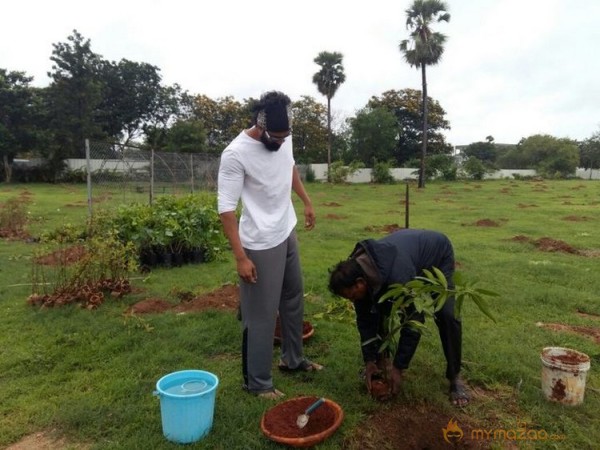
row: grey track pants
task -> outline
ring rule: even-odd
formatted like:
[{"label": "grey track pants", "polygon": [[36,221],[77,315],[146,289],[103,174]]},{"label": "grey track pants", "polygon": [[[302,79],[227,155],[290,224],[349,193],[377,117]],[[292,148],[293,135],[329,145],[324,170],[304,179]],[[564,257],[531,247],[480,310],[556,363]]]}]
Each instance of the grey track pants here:
[{"label": "grey track pants", "polygon": [[272,371],[273,341],[278,311],[281,323],[281,360],[290,368],[297,368],[303,360],[302,330],[303,322],[303,283],[296,234],[293,230],[289,237],[279,245],[269,250],[253,250],[245,249],[246,253],[256,266],[257,272],[257,282],[253,284],[240,281],[241,315],[243,331],[242,350],[242,366],[245,385],[250,392],[263,392],[273,389]]}]

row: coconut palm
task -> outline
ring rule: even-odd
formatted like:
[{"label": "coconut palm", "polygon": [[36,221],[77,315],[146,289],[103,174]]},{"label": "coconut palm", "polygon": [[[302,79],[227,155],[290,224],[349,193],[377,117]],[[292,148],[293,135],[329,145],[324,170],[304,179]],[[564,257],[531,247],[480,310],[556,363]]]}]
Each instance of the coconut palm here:
[{"label": "coconut palm", "polygon": [[324,51],[319,53],[314,62],[322,67],[313,77],[313,83],[315,83],[319,92],[327,98],[327,123],[328,129],[327,174],[328,181],[330,181],[331,151],[332,143],[331,120],[331,99],[335,94],[337,90],[345,80],[344,68],[342,64],[343,54],[336,52],[328,52]]},{"label": "coconut palm", "polygon": [[443,53],[446,36],[440,33],[432,31],[431,25],[442,21],[449,22],[450,16],[446,3],[439,0],[415,0],[410,8],[406,10],[407,17],[406,24],[407,28],[410,32],[410,39],[400,41],[399,47],[409,65],[421,70],[422,78],[422,101],[423,133],[418,186],[422,189],[425,185],[424,179],[425,171],[425,159],[427,152],[427,98],[426,65],[436,65],[440,60]]}]

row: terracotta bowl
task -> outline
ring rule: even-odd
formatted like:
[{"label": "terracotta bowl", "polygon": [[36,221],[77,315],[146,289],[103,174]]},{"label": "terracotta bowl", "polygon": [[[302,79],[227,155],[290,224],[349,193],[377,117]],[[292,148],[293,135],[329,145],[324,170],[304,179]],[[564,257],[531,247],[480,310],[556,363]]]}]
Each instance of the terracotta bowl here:
[{"label": "terracotta bowl", "polygon": [[313,446],[329,438],[339,427],[343,421],[344,415],[342,408],[336,403],[328,399],[310,415],[309,422],[303,429],[299,429],[296,424],[297,417],[305,411],[319,397],[297,397],[278,404],[266,411],[261,420],[260,428],[266,437],[278,443],[300,448]]},{"label": "terracotta bowl", "polygon": [[[303,325],[303,342],[305,342],[314,335],[314,329],[310,322],[304,320]],[[276,328],[274,336],[274,344],[280,344],[281,342],[279,319],[278,318]]]}]

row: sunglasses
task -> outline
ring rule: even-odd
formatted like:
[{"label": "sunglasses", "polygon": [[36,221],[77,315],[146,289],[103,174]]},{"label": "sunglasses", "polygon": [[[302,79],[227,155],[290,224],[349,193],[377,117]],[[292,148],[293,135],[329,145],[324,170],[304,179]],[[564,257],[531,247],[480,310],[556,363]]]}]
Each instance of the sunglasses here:
[{"label": "sunglasses", "polygon": [[265,135],[267,138],[268,139],[275,142],[282,143],[284,142],[286,138],[288,138],[291,134],[289,131],[288,134],[284,136],[271,136],[267,130],[264,130]]}]

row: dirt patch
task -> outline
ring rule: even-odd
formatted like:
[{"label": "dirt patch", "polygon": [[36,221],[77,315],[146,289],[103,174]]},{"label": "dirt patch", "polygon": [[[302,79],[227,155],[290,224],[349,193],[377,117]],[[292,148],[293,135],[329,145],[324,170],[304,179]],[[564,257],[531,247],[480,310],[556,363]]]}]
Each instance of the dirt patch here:
[{"label": "dirt patch", "polygon": [[517,235],[509,239],[510,240],[515,242],[532,243],[538,250],[546,252],[562,252],[591,258],[600,257],[600,249],[584,249],[580,250],[573,247],[566,242],[548,237],[543,237],[536,240],[523,235]]},{"label": "dirt patch", "polygon": [[585,221],[591,220],[591,219],[585,216],[577,216],[571,215],[563,218],[563,220],[568,221],[572,221],[576,222]]},{"label": "dirt patch", "polygon": [[476,221],[474,225],[476,226],[483,227],[499,227],[500,225],[499,223],[490,219],[482,219],[477,221]]},{"label": "dirt patch", "polygon": [[522,208],[520,209],[527,208],[538,207],[538,205],[534,204],[525,204],[519,203],[518,206],[518,208]]},{"label": "dirt patch", "polygon": [[532,240],[528,237],[523,235],[517,235],[510,239],[511,241],[520,242],[529,242]]},{"label": "dirt patch", "polygon": [[579,315],[581,317],[598,320],[600,319],[600,314],[593,313],[584,311],[580,309],[577,310],[577,315]]},{"label": "dirt patch", "polygon": [[332,207],[338,207],[342,206],[341,204],[334,202],[326,202],[328,203],[323,203],[323,206]]},{"label": "dirt patch", "polygon": [[80,245],[74,245],[76,246],[61,248],[47,255],[40,256],[35,259],[36,263],[41,265],[54,266],[60,265],[64,266],[72,264],[80,260],[86,253],[86,251],[84,247]]},{"label": "dirt patch", "polygon": [[397,224],[387,224],[389,225],[377,226],[370,226],[364,227],[365,231],[370,232],[383,233],[390,234],[396,231],[403,229],[402,227],[401,227]]},{"label": "dirt patch", "polygon": [[581,254],[578,250],[563,241],[554,239],[549,237],[543,237],[533,241],[535,246],[541,251],[550,252],[561,252],[573,254]]},{"label": "dirt patch", "polygon": [[580,335],[593,340],[598,344],[600,344],[600,328],[588,326],[579,326],[556,323],[546,323],[538,322],[536,325],[539,327],[549,329],[553,331],[562,332],[566,332]]},{"label": "dirt patch", "polygon": [[126,312],[130,314],[139,314],[162,313],[169,311],[179,313],[196,312],[208,309],[213,309],[234,311],[238,309],[239,299],[239,288],[237,285],[227,284],[216,290],[199,296],[186,296],[184,292],[179,294],[181,301],[177,304],[173,304],[164,299],[152,298],[143,300],[131,306]]},{"label": "dirt patch", "polygon": [[327,219],[336,220],[343,220],[347,219],[348,216],[339,215],[333,214],[328,214],[324,217]]},{"label": "dirt patch", "polygon": [[471,430],[481,428],[474,424],[468,416],[458,413],[453,416],[437,411],[432,405],[424,404],[414,404],[406,405],[394,403],[386,407],[379,408],[374,415],[361,421],[355,432],[344,441],[342,448],[348,450],[400,449],[411,450],[446,450],[450,448],[459,449],[482,449],[489,448],[489,444],[482,440],[472,440]]},{"label": "dirt patch", "polygon": [[76,450],[86,450],[91,448],[91,445],[83,444],[75,444],[63,438],[56,438],[52,436],[52,433],[48,432],[38,432],[25,437],[18,442],[5,448],[5,450],[62,450],[66,448]]}]

